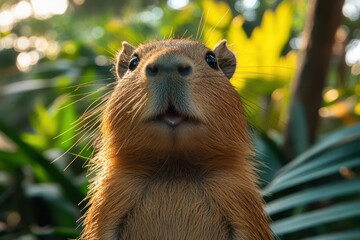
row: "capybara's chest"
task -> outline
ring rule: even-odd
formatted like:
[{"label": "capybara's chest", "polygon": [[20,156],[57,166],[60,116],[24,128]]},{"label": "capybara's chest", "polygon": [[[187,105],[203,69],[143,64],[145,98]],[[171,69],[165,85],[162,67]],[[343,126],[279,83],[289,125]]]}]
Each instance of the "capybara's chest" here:
[{"label": "capybara's chest", "polygon": [[134,207],[123,220],[120,229],[119,235],[121,235],[121,239],[136,239],[191,240],[212,239],[216,240],[227,239],[230,231],[225,219],[216,205],[203,187],[192,184],[187,181],[167,182],[150,184],[145,190],[141,199],[134,203]]}]

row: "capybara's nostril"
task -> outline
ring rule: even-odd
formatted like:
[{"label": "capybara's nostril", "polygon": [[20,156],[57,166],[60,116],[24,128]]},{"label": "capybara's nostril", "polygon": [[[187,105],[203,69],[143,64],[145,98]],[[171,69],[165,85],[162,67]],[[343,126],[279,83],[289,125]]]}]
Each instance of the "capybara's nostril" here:
[{"label": "capybara's nostril", "polygon": [[148,64],[146,68],[146,75],[148,76],[152,76],[152,77],[157,75],[159,71],[158,67],[154,64]]},{"label": "capybara's nostril", "polygon": [[192,72],[192,67],[190,65],[186,65],[180,64],[177,68],[178,73],[182,76],[184,77],[189,76]]}]

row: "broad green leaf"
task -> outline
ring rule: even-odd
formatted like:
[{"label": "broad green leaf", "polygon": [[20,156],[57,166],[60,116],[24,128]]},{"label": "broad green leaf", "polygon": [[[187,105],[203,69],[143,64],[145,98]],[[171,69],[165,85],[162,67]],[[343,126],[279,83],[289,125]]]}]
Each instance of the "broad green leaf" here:
[{"label": "broad green leaf", "polygon": [[45,136],[40,134],[27,133],[23,133],[22,135],[22,139],[27,143],[38,149],[44,149],[47,147],[48,143],[48,137]]},{"label": "broad green leaf", "polygon": [[336,232],[322,235],[310,237],[302,240],[351,240],[360,239],[360,230],[349,230],[351,231]]},{"label": "broad green leaf", "polygon": [[54,82],[54,87],[57,89],[62,89],[66,87],[71,86],[72,83],[73,85],[74,80],[73,80],[76,76],[73,75],[75,74],[64,74],[57,77],[53,78]]},{"label": "broad green leaf", "polygon": [[331,166],[323,168],[323,169],[296,177],[288,180],[284,182],[276,183],[271,183],[262,191],[266,195],[273,194],[282,190],[302,184],[321,178],[327,176],[338,173],[339,171],[342,167],[346,167],[351,168],[360,166],[360,157],[356,157],[358,158],[353,158]]},{"label": "broad green leaf", "polygon": [[260,176],[263,183],[267,182],[266,183],[271,181],[273,178],[276,172],[280,169],[281,165],[278,149],[275,148],[275,143],[272,143],[270,139],[269,139],[265,136],[259,136],[255,135],[253,139],[255,145],[256,155],[256,159],[259,165]]},{"label": "broad green leaf", "polygon": [[0,150],[0,166],[4,164],[5,165],[9,166],[18,167],[26,164],[26,161],[25,156],[18,152],[9,152]]},{"label": "broad green leaf", "polygon": [[316,144],[305,152],[296,158],[284,167],[279,171],[278,176],[282,175],[294,168],[296,168],[301,165],[310,160],[317,155],[326,150],[340,145],[350,141],[353,141],[360,138],[360,124],[354,124],[353,126],[342,129],[333,133],[322,139]]},{"label": "broad green leaf", "polygon": [[40,167],[43,173],[46,173],[47,177],[51,178],[56,182],[61,185],[63,191],[68,199],[71,199],[73,203],[77,204],[81,202],[85,197],[79,189],[74,183],[73,180],[70,179],[54,165],[40,153],[35,149],[31,146],[25,142],[21,140],[15,130],[5,125],[0,121],[0,129],[10,140],[14,142],[22,153],[27,156],[30,165],[34,168]]},{"label": "broad green leaf", "polygon": [[346,158],[353,156],[360,153],[360,148],[358,148],[360,142],[360,138],[359,140],[347,143],[335,148],[328,151],[313,159],[309,162],[307,162],[302,165],[295,168],[291,169],[283,174],[275,178],[271,184],[275,185],[282,182],[285,182],[291,179],[299,176],[308,174],[322,169],[323,168],[342,161]]},{"label": "broad green leaf", "polygon": [[354,201],[356,202],[344,203],[322,209],[290,217],[276,221],[271,224],[272,230],[278,235],[282,235],[296,232],[305,229],[318,226],[318,225],[330,223],[357,216],[360,216],[360,201]]},{"label": "broad green leaf", "polygon": [[76,131],[76,127],[73,125],[78,118],[74,104],[72,98],[63,96],[57,99],[57,104],[54,104],[58,110],[57,111],[56,115],[59,121],[57,132],[58,136],[54,136],[54,141],[55,139],[57,143],[57,147],[62,149],[67,150],[74,144],[75,140],[73,137]]},{"label": "broad green leaf", "polygon": [[56,148],[66,150],[70,148],[75,141],[73,137],[77,128],[72,126],[72,125],[76,120],[78,118],[76,113],[75,106],[72,101],[73,101],[69,96],[62,95],[56,99],[49,108],[45,108],[43,105],[39,104],[36,109],[36,113],[32,116],[31,120],[33,128],[35,129],[35,133],[22,133],[22,139],[29,144],[39,149],[44,150],[52,148]]},{"label": "broad green leaf", "polygon": [[267,213],[271,215],[275,214],[282,211],[301,205],[309,204],[310,203],[342,196],[348,195],[356,192],[360,193],[360,180],[348,180],[350,181],[337,182],[317,187],[311,188],[289,195],[283,197],[267,203],[266,208]]}]

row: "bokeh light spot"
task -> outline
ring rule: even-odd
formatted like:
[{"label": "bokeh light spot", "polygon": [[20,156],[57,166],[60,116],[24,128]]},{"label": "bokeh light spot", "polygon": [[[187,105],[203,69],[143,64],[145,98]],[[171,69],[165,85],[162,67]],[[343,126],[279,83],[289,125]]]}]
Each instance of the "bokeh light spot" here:
[{"label": "bokeh light spot", "polygon": [[36,17],[41,19],[45,19],[50,17],[53,15],[60,15],[62,14],[67,10],[68,6],[68,0],[54,0],[50,1],[36,0],[31,0],[35,16]]},{"label": "bokeh light spot", "polygon": [[30,3],[26,1],[21,1],[16,5],[14,6],[13,11],[15,17],[20,20],[25,19],[31,16],[32,14],[32,8]]},{"label": "bokeh light spot", "polygon": [[330,89],[326,91],[324,95],[324,101],[327,102],[331,102],[335,100],[339,97],[339,93],[337,89]]},{"label": "bokeh light spot", "polygon": [[184,8],[184,7],[188,5],[189,1],[190,0],[168,0],[167,2],[169,7],[177,10],[178,9]]},{"label": "bokeh light spot", "polygon": [[27,52],[23,52],[19,54],[17,58],[16,64],[19,70],[25,72],[29,71],[31,68],[32,62],[31,57]]}]

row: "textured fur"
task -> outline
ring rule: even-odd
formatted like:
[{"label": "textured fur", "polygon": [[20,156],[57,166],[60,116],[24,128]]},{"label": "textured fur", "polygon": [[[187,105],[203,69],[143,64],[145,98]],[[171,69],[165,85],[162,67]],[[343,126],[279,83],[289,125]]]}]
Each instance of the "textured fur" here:
[{"label": "textured fur", "polygon": [[[240,98],[228,80],[235,72],[236,61],[234,55],[226,46],[225,40],[213,50],[218,60],[219,70],[212,69],[205,61],[205,55],[209,50],[201,43],[190,40],[165,40],[144,44],[135,49],[127,43],[123,43],[123,49],[117,58],[116,71],[118,82],[107,102],[102,118],[100,144],[97,154],[90,164],[95,174],[90,187],[89,208],[84,219],[84,230],[80,239],[99,239],[103,240],[124,239],[169,239],[217,239],[271,240],[272,236],[257,185],[254,163],[250,160],[252,153],[251,142],[247,132],[247,126]],[[188,116],[189,121],[185,121],[174,127],[169,126],[164,122],[154,120],[156,116],[163,115],[170,103],[180,114]],[[153,76],[146,75],[146,68],[157,64],[173,66],[184,64],[191,67],[192,72],[183,76],[172,70]],[[129,61],[135,52],[140,58],[139,64],[134,71],[128,70]]]}]

